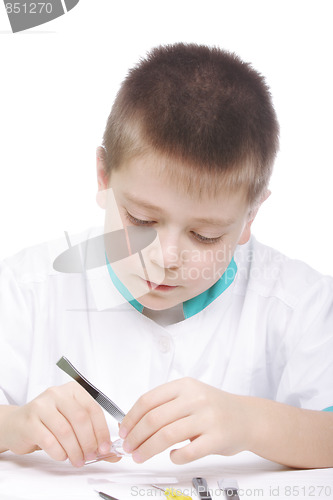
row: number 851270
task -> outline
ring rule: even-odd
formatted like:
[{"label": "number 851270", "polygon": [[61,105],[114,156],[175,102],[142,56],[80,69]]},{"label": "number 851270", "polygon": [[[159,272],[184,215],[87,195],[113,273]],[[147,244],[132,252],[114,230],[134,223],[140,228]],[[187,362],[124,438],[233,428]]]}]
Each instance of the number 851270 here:
[{"label": "number 851270", "polygon": [[27,2],[23,3],[17,2],[7,2],[5,6],[8,14],[18,14],[22,13],[27,14],[40,14],[44,12],[48,13],[48,14],[52,13],[52,4],[48,3],[38,2],[39,3],[31,2]]}]

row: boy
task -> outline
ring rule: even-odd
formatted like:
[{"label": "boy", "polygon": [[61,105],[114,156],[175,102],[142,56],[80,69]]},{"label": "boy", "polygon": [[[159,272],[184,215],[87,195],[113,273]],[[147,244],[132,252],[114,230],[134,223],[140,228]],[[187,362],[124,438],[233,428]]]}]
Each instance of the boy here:
[{"label": "boy", "polygon": [[[46,244],[7,261],[2,268],[1,352],[3,357],[1,369],[0,450],[27,453],[42,448],[55,460],[70,459],[75,467],[108,451],[111,437],[102,410],[76,382],[61,385],[67,380],[54,366],[63,353],[90,379],[123,408],[129,410],[119,429],[126,450],[139,463],[184,440],[188,442],[171,453],[171,460],[179,465],[209,454],[231,455],[246,449],[264,457],[294,467],[333,467],[333,414],[325,412],[333,403],[333,362],[333,280],[262,245],[251,236],[251,225],[261,204],[269,195],[268,184],[278,145],[278,125],[268,89],[261,75],[234,55],[204,46],[178,44],[155,49],[129,73],[117,96],[105,130],[103,145],[97,152],[98,201],[105,209],[105,265],[85,269],[80,273],[61,273],[52,268],[52,262],[65,248]],[[115,260],[109,236],[124,227],[129,254]],[[153,230],[157,236],[146,245],[130,238],[133,226],[141,237]],[[88,232],[82,239],[92,242],[96,232]]]}]

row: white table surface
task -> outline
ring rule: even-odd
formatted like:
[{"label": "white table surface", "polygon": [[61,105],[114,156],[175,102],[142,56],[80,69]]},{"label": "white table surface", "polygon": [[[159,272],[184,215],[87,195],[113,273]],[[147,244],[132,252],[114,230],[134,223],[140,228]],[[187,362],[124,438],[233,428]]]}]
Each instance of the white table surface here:
[{"label": "white table surface", "polygon": [[217,486],[217,480],[223,478],[237,479],[240,490],[240,499],[289,499],[310,500],[333,499],[333,469],[294,470],[279,465],[246,452],[231,457],[213,456],[204,458],[183,466],[175,465],[170,461],[168,451],[142,464],[135,464],[128,456],[115,464],[103,462],[87,465],[80,469],[73,468],[69,462],[58,462],[51,460],[44,452],[40,451],[29,455],[17,456],[9,452],[0,454],[0,500],[96,500],[100,498],[94,490],[104,491],[120,500],[132,500],[146,498],[161,500],[166,499],[162,492],[151,487],[152,483],[179,488],[197,500],[197,496],[191,484],[192,478],[200,476],[206,478],[214,500],[226,498]]}]

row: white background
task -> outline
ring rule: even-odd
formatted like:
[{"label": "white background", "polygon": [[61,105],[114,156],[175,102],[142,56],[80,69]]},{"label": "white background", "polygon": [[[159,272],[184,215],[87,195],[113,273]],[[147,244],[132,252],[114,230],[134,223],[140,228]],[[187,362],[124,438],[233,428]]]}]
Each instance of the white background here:
[{"label": "white background", "polygon": [[333,199],[332,190],[333,82],[332,59],[333,35],[332,24],[333,5],[331,1],[275,0],[172,0],[167,1],[83,0],[67,15],[23,33],[12,34],[3,3],[0,4],[0,52],[1,56],[0,105],[0,259],[25,247],[62,235],[63,231],[76,232],[89,226],[102,223],[103,213],[96,205],[95,148],[100,143],[106,121],[116,92],[129,67],[155,45],[182,41],[216,45],[235,52],[265,75],[272,92],[281,128],[281,148],[271,183],[272,195],[261,208],[254,225],[254,233],[258,239],[292,257],[304,260],[323,273],[333,275],[332,250],[332,223]]}]

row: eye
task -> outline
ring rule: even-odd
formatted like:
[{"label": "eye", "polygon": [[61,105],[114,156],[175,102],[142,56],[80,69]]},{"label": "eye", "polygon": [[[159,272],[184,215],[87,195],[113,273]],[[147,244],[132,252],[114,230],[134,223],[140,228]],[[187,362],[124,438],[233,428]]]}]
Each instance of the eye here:
[{"label": "eye", "polygon": [[222,240],[223,236],[223,235],[220,236],[215,238],[211,238],[205,237],[193,231],[192,232],[192,233],[196,240],[197,240],[202,243],[207,244],[212,244],[217,243]]},{"label": "eye", "polygon": [[126,212],[126,217],[132,224],[137,225],[147,225],[152,224],[156,221],[152,221],[146,220],[138,219],[133,216],[127,211]]}]

